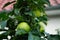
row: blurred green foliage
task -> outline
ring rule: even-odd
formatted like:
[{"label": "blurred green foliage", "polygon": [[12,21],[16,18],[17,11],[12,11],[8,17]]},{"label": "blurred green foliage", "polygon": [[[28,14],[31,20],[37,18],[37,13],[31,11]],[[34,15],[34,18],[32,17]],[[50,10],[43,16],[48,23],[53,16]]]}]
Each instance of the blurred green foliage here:
[{"label": "blurred green foliage", "polygon": [[[40,27],[42,26],[37,23],[42,22],[46,25],[47,25],[47,16],[44,9],[44,4],[48,4],[47,0],[14,0],[16,1],[9,2],[4,5],[3,8],[11,4],[12,3],[16,2],[14,5],[13,10],[9,12],[3,11],[4,12],[0,12],[0,32],[3,31],[7,31],[1,34],[0,35],[0,40],[4,39],[13,40],[43,40],[41,39],[46,40],[44,37],[45,37],[45,32],[40,32]],[[22,29],[21,31],[21,29],[17,30],[16,30],[19,23],[21,23],[21,22],[25,22],[29,24],[30,28],[31,28],[29,32],[24,32],[26,31]],[[40,11],[38,12],[36,12],[36,14],[39,13],[41,15],[43,16],[36,17],[39,15],[35,16],[35,14],[36,9]],[[8,36],[12,37],[9,39]],[[24,34],[19,34],[22,32]],[[40,37],[43,36],[43,38]],[[24,26],[25,26],[26,25],[24,25]],[[43,30],[43,27],[42,28]],[[16,36],[16,34],[17,34],[17,35]],[[23,24],[22,24],[22,25],[23,25]]]}]

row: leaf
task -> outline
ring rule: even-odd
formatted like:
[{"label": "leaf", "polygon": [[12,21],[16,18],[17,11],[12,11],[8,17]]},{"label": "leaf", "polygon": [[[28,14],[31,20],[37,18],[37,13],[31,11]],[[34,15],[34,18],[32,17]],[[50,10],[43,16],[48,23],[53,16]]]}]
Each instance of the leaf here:
[{"label": "leaf", "polygon": [[25,21],[24,20],[23,16],[18,16],[17,14],[16,18],[17,20],[23,22],[21,21]]},{"label": "leaf", "polygon": [[9,2],[4,5],[2,9],[11,4],[15,2],[16,1],[11,1],[13,2]]},{"label": "leaf", "polygon": [[0,25],[1,29],[4,29],[5,26],[6,28],[7,20],[4,21],[0,22]]},{"label": "leaf", "polygon": [[1,12],[0,15],[0,21],[2,21],[7,20],[9,15],[5,12]]},{"label": "leaf", "polygon": [[0,35],[0,40],[3,39],[7,39],[7,35],[3,34]]},{"label": "leaf", "polygon": [[26,34],[27,32],[23,30],[20,29],[19,31],[19,29],[17,30],[15,35],[17,36],[18,35]]},{"label": "leaf", "polygon": [[44,0],[49,4],[50,4],[49,0]]},{"label": "leaf", "polygon": [[22,6],[23,0],[17,0],[15,6],[14,4],[14,8],[20,8]]},{"label": "leaf", "polygon": [[16,15],[19,15],[19,9],[15,9],[14,11]]},{"label": "leaf", "polygon": [[34,16],[33,12],[31,11],[27,12],[25,12],[25,15]]},{"label": "leaf", "polygon": [[30,31],[28,38],[28,40],[40,40],[40,37],[38,36],[33,35]]}]

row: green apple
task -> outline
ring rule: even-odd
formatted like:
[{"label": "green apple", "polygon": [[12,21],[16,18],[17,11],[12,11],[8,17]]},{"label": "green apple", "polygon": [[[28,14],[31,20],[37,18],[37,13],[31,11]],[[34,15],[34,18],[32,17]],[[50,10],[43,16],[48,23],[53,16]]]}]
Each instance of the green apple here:
[{"label": "green apple", "polygon": [[28,23],[24,22],[22,22],[18,24],[17,29],[17,30],[20,29],[25,30],[27,32],[31,31],[30,30],[30,25],[29,27]]},{"label": "green apple", "polygon": [[33,11],[33,14],[37,17],[43,16],[43,12],[42,12],[38,9],[37,9]]},{"label": "green apple", "polygon": [[39,22],[40,28],[40,32],[44,32],[46,26],[43,22]]}]

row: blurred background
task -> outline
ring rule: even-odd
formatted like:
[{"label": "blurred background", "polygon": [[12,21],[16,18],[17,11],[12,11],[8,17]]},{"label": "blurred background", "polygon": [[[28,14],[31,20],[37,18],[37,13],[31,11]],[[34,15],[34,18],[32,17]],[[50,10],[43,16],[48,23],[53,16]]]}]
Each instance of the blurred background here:
[{"label": "blurred background", "polygon": [[[46,32],[51,35],[60,35],[60,0],[49,0],[50,4],[51,5],[44,5],[46,6],[45,10],[47,14],[48,18],[48,23],[46,28],[45,26],[45,32]],[[8,6],[3,9],[2,8],[5,3],[10,2],[15,0],[0,0],[0,11],[6,10],[9,11],[12,9],[13,9],[13,5],[14,3]],[[54,40],[56,40],[55,38]]]},{"label": "blurred background", "polygon": [[[14,3],[10,5],[3,9],[2,8],[5,3],[15,1],[13,0],[0,0],[0,11],[5,10],[10,10],[14,7],[13,6]],[[59,6],[60,4],[60,0],[48,0],[50,3],[50,5],[46,5],[46,7],[50,6],[48,7],[53,6]]]}]

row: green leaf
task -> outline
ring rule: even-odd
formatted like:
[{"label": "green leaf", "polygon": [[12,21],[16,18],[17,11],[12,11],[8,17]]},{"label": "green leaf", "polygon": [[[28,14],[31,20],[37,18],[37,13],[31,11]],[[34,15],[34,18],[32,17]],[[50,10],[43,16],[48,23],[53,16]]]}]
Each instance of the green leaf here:
[{"label": "green leaf", "polygon": [[18,16],[17,14],[16,18],[17,20],[23,22],[21,21],[25,21],[24,20],[23,16]]},{"label": "green leaf", "polygon": [[22,6],[23,0],[17,0],[15,6],[14,4],[14,8],[20,8]]},{"label": "green leaf", "polygon": [[14,11],[16,15],[19,15],[19,9],[15,9]]},{"label": "green leaf", "polygon": [[5,12],[1,12],[0,15],[0,21],[2,21],[7,20],[9,15]]},{"label": "green leaf", "polygon": [[0,25],[1,29],[5,29],[3,28],[6,27],[7,23],[7,20],[0,22]]},{"label": "green leaf", "polygon": [[17,36],[18,35],[26,34],[27,32],[23,30],[20,29],[19,31],[19,29],[17,30],[15,35]]},{"label": "green leaf", "polygon": [[34,16],[33,12],[31,11],[27,12],[25,12],[25,15]]},{"label": "green leaf", "polygon": [[40,37],[35,35],[33,35],[30,31],[28,38],[28,40],[40,40]]},{"label": "green leaf", "polygon": [[44,0],[49,4],[50,6],[50,1],[49,0]]},{"label": "green leaf", "polygon": [[3,34],[0,35],[0,40],[3,39],[7,39],[7,35]]}]

